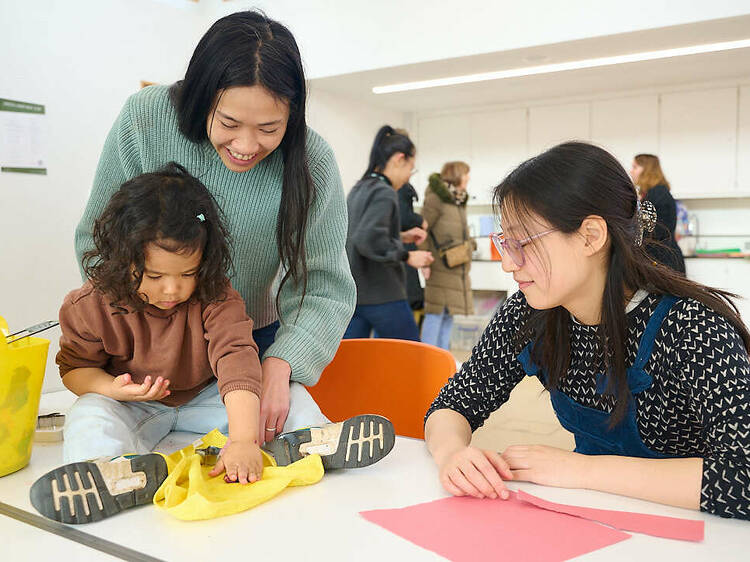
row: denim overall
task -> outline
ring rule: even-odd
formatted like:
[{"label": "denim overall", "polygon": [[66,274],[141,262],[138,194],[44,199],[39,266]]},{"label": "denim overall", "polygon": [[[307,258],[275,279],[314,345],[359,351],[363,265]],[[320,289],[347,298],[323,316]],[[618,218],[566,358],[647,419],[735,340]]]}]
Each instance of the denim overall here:
[{"label": "denim overall", "polygon": [[[651,376],[645,372],[644,368],[650,357],[656,336],[665,317],[670,309],[678,299],[673,296],[663,296],[651,317],[641,338],[634,363],[627,370],[627,382],[632,397],[628,402],[627,411],[622,421],[615,428],[609,429],[609,413],[581,405],[557,389],[551,391],[551,401],[557,417],[564,428],[574,434],[576,443],[575,452],[590,455],[606,454],[647,458],[664,458],[668,456],[646,448],[642,440],[637,425],[635,395],[649,388],[653,381]],[[545,372],[532,362],[530,354],[532,345],[530,342],[517,357],[528,376],[537,376],[544,385],[547,377]],[[606,390],[607,378],[603,372],[597,375],[597,393],[601,394]]]}]

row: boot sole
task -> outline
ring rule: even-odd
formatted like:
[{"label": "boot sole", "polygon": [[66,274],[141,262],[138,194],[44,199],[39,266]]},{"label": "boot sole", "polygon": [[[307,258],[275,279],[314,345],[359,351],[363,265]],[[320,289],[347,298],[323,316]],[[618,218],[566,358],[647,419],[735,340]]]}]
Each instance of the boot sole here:
[{"label": "boot sole", "polygon": [[263,447],[273,455],[278,465],[283,466],[290,464],[310,454],[320,454],[325,470],[349,468],[360,468],[374,464],[386,456],[392,449],[395,443],[395,434],[392,423],[388,419],[377,415],[367,414],[353,417],[343,422],[328,425],[321,428],[307,428],[283,434]]},{"label": "boot sole", "polygon": [[32,504],[38,512],[50,519],[69,524],[79,524],[100,521],[131,507],[151,503],[155,493],[168,474],[165,460],[160,454],[149,454],[134,457],[128,460],[114,463],[80,462],[68,464],[53,470],[38,479],[31,487],[30,498]]}]

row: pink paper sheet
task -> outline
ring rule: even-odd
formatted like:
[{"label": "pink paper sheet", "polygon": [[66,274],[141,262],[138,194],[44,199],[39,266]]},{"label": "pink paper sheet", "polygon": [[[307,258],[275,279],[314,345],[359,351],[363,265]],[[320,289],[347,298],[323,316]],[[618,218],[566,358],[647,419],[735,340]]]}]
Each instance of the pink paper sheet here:
[{"label": "pink paper sheet", "polygon": [[482,500],[466,497],[451,497],[403,508],[367,511],[360,513],[364,518],[424,548],[454,561],[472,561],[493,559],[555,561],[566,560],[630,538],[629,534],[577,517],[539,508],[528,502],[519,500],[512,491],[510,500]]},{"label": "pink paper sheet", "polygon": [[702,541],[704,537],[704,521],[684,519],[662,516],[620,511],[597,509],[559,504],[542,499],[522,491],[517,491],[517,499],[532,504],[544,509],[568,514],[603,523],[624,531],[631,531],[660,537],[690,541]]}]

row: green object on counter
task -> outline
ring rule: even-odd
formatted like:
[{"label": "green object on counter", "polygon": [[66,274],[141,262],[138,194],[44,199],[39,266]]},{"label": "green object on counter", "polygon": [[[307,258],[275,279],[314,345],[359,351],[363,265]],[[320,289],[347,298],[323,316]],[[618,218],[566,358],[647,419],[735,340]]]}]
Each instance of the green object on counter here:
[{"label": "green object on counter", "polygon": [[718,254],[741,253],[742,250],[739,248],[729,248],[727,249],[713,249],[709,250],[703,249],[696,249],[695,252],[697,254]]}]

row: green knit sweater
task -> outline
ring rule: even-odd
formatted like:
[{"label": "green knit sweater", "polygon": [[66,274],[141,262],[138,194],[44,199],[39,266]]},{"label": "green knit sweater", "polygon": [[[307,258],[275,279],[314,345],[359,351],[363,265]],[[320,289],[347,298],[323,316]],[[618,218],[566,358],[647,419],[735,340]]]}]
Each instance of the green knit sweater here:
[{"label": "green knit sweater", "polygon": [[[279,148],[249,171],[238,173],[226,168],[213,147],[207,140],[199,144],[189,141],[178,130],[176,114],[170,100],[167,86],[152,86],[143,89],[129,98],[106,139],[87,206],[75,234],[75,248],[79,263],[84,251],[92,247],[92,226],[114,192],[127,180],[142,173],[154,171],[169,161],[176,161],[204,183],[223,209],[232,238],[232,257],[235,266],[230,281],[246,302],[247,311],[258,329],[276,321],[275,297],[278,285],[280,261],[275,235],[282,188],[283,158]],[[333,357],[354,310],[356,291],[345,251],[347,228],[347,211],[343,189],[333,151],[317,133],[308,129],[307,140],[308,165],[315,185],[315,197],[306,232],[307,265],[309,270],[307,292],[301,311],[297,314],[301,293],[292,280],[285,284],[280,293],[281,326],[274,342],[265,355],[281,358],[291,364],[293,380],[309,385],[316,384],[323,369]]]}]

